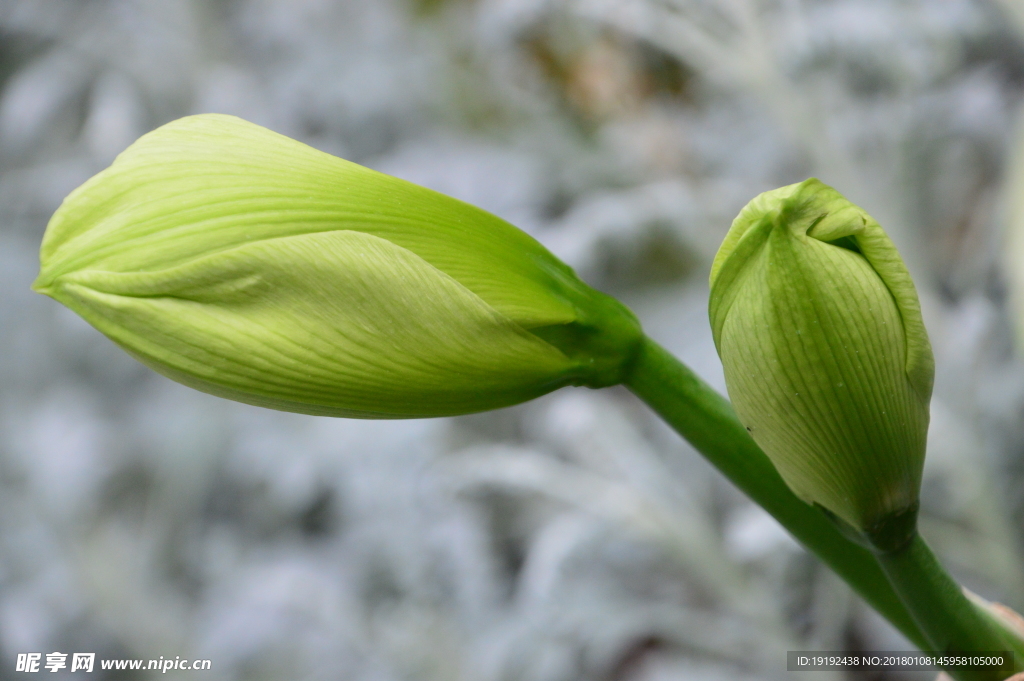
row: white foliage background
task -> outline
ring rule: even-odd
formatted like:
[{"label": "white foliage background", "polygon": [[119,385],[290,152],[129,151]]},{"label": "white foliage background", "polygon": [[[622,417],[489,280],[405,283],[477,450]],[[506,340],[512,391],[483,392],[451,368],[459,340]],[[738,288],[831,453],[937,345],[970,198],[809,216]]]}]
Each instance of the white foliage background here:
[{"label": "white foliage background", "polygon": [[233,113],[333,153],[481,205],[532,233],[594,285],[630,303],[650,333],[720,389],[725,389],[705,316],[709,262],[735,213],[755,194],[815,174],[877,216],[897,242],[918,282],[939,365],[922,530],[961,581],[988,597],[1024,608],[1020,538],[1024,504],[1024,367],[1015,349],[1024,252],[1024,151],[1016,152],[1017,109],[1024,86],[1024,6],[1013,0],[154,0],[0,0],[0,679],[12,678],[18,651],[93,651],[100,658],[211,658],[212,672],[171,673],[167,678],[530,681],[785,678],[785,650],[906,649],[910,646],[624,390],[565,390],[517,408],[464,418],[398,422],[365,422],[275,413],[198,394],[151,373],[58,304],[30,292],[44,225],[63,197],[146,131],[184,114]]}]

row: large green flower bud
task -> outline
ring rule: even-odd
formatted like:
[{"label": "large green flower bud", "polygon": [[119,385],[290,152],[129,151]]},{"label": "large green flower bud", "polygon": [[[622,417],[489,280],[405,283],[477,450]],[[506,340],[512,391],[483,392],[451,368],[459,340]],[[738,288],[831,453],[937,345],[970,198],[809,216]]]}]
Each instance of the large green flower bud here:
[{"label": "large green flower bud", "polygon": [[177,120],[141,138],[104,170],[69,195],[49,223],[41,250],[41,272],[33,288],[62,302],[148,366],[191,387],[247,403],[303,413],[363,417],[419,417],[475,412],[521,402],[568,384],[603,386],[619,382],[642,337],[636,318],[618,302],[584,285],[573,272],[528,235],[489,213],[427,189],[366,169],[229,115],[202,115]]},{"label": "large green flower bud", "polygon": [[[915,288],[891,240],[867,213],[818,180],[812,179],[756,196],[737,216],[715,260],[711,275],[710,315],[715,343],[723,362],[729,395],[741,420],[793,491],[807,502],[817,504],[869,537],[885,543],[885,532],[907,532],[916,512],[925,448],[934,363]],[[903,517],[902,530],[889,527]]]}]

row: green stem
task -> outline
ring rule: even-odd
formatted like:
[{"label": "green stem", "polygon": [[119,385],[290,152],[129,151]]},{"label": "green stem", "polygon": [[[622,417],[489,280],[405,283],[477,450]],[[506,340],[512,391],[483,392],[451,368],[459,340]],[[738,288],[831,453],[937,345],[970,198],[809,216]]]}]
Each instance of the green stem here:
[{"label": "green stem", "polygon": [[[931,651],[945,653],[1012,651],[1010,641],[993,625],[991,618],[984,615],[967,599],[959,585],[948,575],[920,536],[916,531],[910,541],[895,551],[877,554],[878,562],[896,591],[910,610],[929,643]],[[997,671],[991,668],[946,668],[947,672],[959,681],[996,681],[1010,675],[1005,671]]]},{"label": "green stem", "polygon": [[650,339],[646,338],[624,384],[648,405],[738,487],[773,516],[796,538],[845,580],[873,607],[922,650],[927,650],[927,640],[881,570],[873,554],[849,540],[818,510],[797,498],[778,474],[774,466],[741,425],[730,403],[673,356]]}]

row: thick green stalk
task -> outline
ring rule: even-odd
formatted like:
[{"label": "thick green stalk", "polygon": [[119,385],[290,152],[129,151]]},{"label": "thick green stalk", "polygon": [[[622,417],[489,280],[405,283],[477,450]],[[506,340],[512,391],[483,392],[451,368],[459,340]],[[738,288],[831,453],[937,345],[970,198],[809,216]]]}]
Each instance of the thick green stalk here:
[{"label": "thick green stalk", "polygon": [[728,401],[673,356],[646,337],[624,385],[648,405],[738,487],[773,516],[797,539],[845,580],[873,607],[922,650],[928,650],[927,640],[881,570],[873,554],[844,537],[830,520],[820,511],[797,498],[780,477],[772,463],[744,429]]},{"label": "thick green stalk", "polygon": [[[932,651],[947,653],[1012,651],[1014,646],[994,624],[991,618],[983,614],[967,599],[959,585],[948,575],[920,536],[915,532],[911,540],[895,551],[877,554],[879,564],[923,631]],[[960,681],[996,681],[1010,675],[992,668],[947,668],[946,671]]]}]

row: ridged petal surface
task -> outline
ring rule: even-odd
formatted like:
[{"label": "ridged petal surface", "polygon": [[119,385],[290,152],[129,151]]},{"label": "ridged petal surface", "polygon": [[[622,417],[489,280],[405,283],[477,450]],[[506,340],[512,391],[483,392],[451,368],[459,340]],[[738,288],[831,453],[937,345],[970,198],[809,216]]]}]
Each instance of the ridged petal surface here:
[{"label": "ridged petal surface", "polygon": [[36,287],[45,288],[60,274],[84,270],[129,271],[166,269],[205,255],[266,239],[346,229],[375,235],[413,252],[467,287],[496,309],[527,328],[568,323],[577,317],[569,298],[579,285],[575,275],[530,236],[487,212],[425,188],[351,163],[236,117],[213,113],[179,119],[142,137],[118,157],[113,164],[70,194],[49,224],[41,249],[42,271]]},{"label": "ridged petal surface", "polygon": [[819,504],[862,530],[913,505],[917,500],[924,454],[933,362],[914,287],[894,246],[875,221],[832,189],[813,179],[758,196],[736,219],[713,268],[710,312],[715,340],[724,365],[729,393],[740,417],[795,493],[810,502]]},{"label": "ridged petal surface", "polygon": [[479,411],[527,400],[558,386],[572,364],[561,352],[518,326],[457,281],[413,253],[376,236],[352,231],[333,231],[270,239],[228,248],[192,262],[138,273],[108,272],[94,268],[57,277],[52,294],[152,368],[192,387],[252,404],[305,413],[365,417],[435,416]]}]

